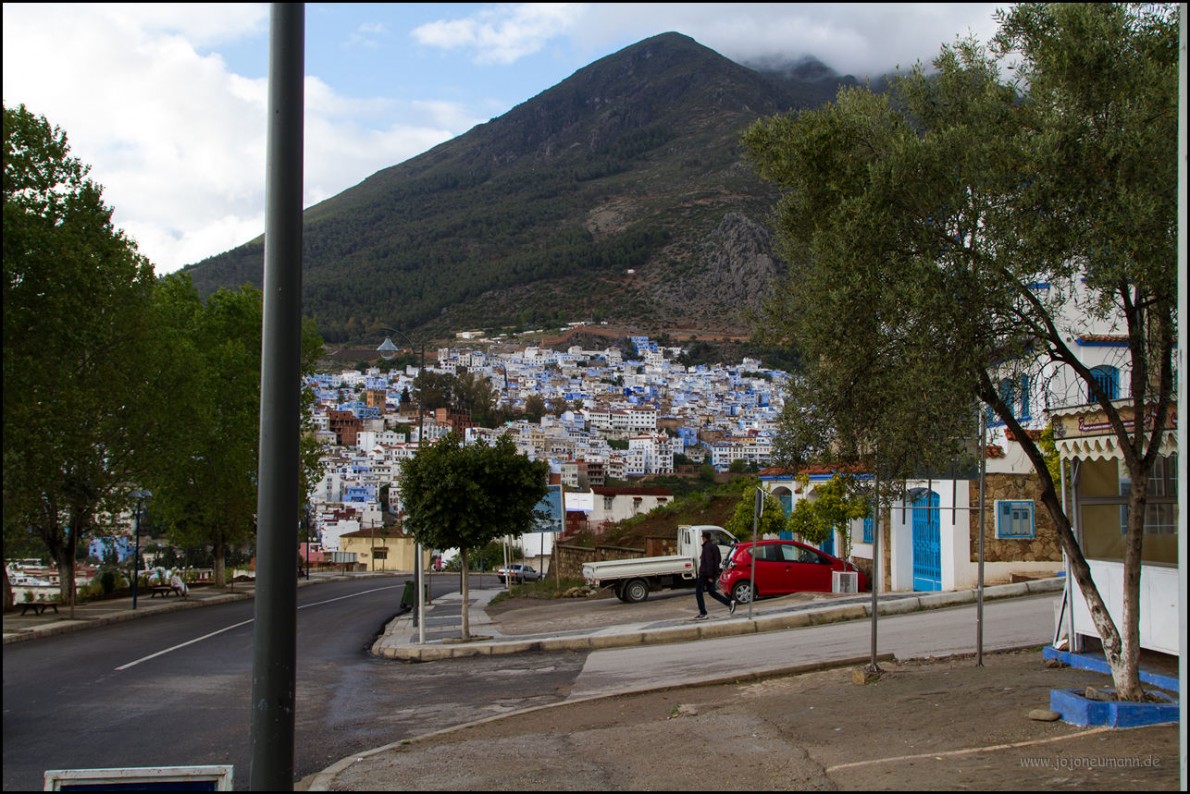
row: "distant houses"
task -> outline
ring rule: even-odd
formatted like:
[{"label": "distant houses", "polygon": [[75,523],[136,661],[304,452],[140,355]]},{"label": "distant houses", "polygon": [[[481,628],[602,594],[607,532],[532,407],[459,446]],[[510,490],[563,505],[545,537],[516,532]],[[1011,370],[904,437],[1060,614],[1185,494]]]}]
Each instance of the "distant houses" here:
[{"label": "distant houses", "polygon": [[548,414],[538,422],[514,421],[497,428],[473,427],[468,417],[437,411],[420,415],[403,396],[413,391],[416,367],[384,374],[378,369],[311,375],[306,382],[318,400],[312,420],[315,434],[326,446],[324,475],[312,494],[312,523],[317,541],[327,552],[339,550],[342,538],[381,524],[382,513],[400,514],[399,464],[416,452],[418,443],[430,443],[453,429],[469,442],[509,434],[523,454],[548,461],[568,488],[587,493],[586,524],[598,528],[673,500],[672,495],[640,489],[609,493],[605,483],[673,473],[677,455],[726,471],[737,460],[759,468],[769,463],[787,373],[764,369],[758,361],[747,358],[738,365],[685,367],[673,361],[680,351],[661,347],[644,336],[630,340],[638,358],[625,359],[619,349],[587,350],[573,346],[562,352],[532,346],[506,353],[463,348],[441,347],[426,366],[438,372],[468,371],[488,378],[502,407],[517,410],[534,394],[550,404],[571,406],[559,416]]}]

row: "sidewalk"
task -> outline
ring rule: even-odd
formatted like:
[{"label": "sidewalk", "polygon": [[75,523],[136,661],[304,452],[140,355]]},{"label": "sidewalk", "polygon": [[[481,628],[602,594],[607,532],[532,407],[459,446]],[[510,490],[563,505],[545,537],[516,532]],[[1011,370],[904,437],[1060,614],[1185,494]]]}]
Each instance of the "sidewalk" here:
[{"label": "sidewalk", "polygon": [[[3,616],[3,644],[19,642],[186,609],[254,598],[255,581],[236,581],[223,590],[210,585],[191,585],[187,599],[176,596],[154,597],[148,587],[139,592],[135,611],[132,596],[85,602],[75,606],[72,620],[69,607],[59,605],[57,614],[50,610],[40,615],[21,615],[19,601],[14,609]],[[327,581],[342,579],[347,575],[339,573],[313,573],[309,579],[298,577],[298,588]]]},{"label": "sidewalk", "polygon": [[[693,624],[689,619],[690,598],[674,598],[672,608],[659,608],[650,600],[651,619],[645,622],[618,622],[628,606],[615,603],[604,621],[593,626],[589,621],[555,622],[549,632],[531,633],[510,629],[490,614],[489,604],[503,589],[469,589],[470,642],[461,642],[462,600],[460,592],[440,596],[425,606],[425,631],[416,626],[413,610],[395,617],[372,647],[374,656],[403,661],[426,661],[480,655],[497,655],[537,651],[588,650],[646,644],[668,643],[777,630],[869,617],[872,594],[820,597],[807,601],[794,596],[763,600],[752,606],[752,620],[748,620],[748,605],[740,605],[734,618]],[[238,582],[223,591],[207,585],[191,588],[189,597],[152,597],[148,591],[139,595],[135,611],[130,596],[75,605],[73,620],[68,607],[59,607],[59,612],[22,616],[18,609],[3,615],[3,642],[7,644],[169,612],[253,597],[255,582]],[[975,602],[975,591],[929,593],[892,593],[879,596],[879,614],[896,614]],[[984,588],[985,600],[1061,591],[1062,579],[1046,579]],[[342,574],[327,574],[297,581],[299,588],[339,578]],[[582,613],[584,600],[578,598],[569,604]]]},{"label": "sidewalk", "polygon": [[[762,600],[753,605],[751,621],[747,604],[738,606],[734,617],[696,623],[690,620],[693,601],[689,598],[675,600],[675,608],[657,611],[648,622],[611,622],[624,605],[612,604],[608,621],[601,625],[581,624],[569,629],[563,622],[542,633],[509,633],[504,625],[489,615],[489,604],[502,590],[470,590],[468,606],[471,641],[461,641],[462,597],[458,591],[436,599],[425,608],[425,630],[415,625],[412,611],[391,621],[371,649],[374,655],[395,660],[423,662],[480,655],[498,655],[531,652],[574,650],[581,651],[640,645],[678,642],[780,630],[870,617],[872,594],[824,596],[809,601],[793,596]],[[879,614],[886,615],[975,603],[975,590],[952,592],[883,594],[878,599]],[[1062,591],[1063,579],[1053,578],[984,588],[985,600]]]},{"label": "sidewalk", "polygon": [[[978,668],[968,656],[925,660],[880,658],[880,676],[860,676],[867,658],[808,665],[755,676],[736,674],[637,689],[624,680],[614,693],[573,691],[561,702],[498,714],[478,713],[472,722],[351,754],[295,784],[296,791],[463,790],[701,790],[717,779],[722,790],[1178,790],[1178,725],[1164,724],[1121,730],[1100,726],[1080,729],[1045,709],[1051,692],[1109,685],[1111,678],[1083,669],[1046,663],[1036,648],[990,652]],[[647,604],[626,605],[612,599],[543,602],[543,606],[491,604],[499,590],[471,590],[467,601],[471,641],[460,641],[464,601],[457,591],[426,606],[424,626],[415,628],[411,613],[392,620],[371,651],[384,658],[426,662],[466,656],[621,647],[735,635],[868,617],[872,596],[802,595],[759,601],[748,620],[747,604],[704,623],[692,623],[693,598],[652,596]],[[880,614],[897,614],[975,602],[975,592],[883,594],[877,603]],[[1061,578],[984,588],[985,601],[1061,591]],[[654,620],[631,622],[644,613]]]},{"label": "sidewalk", "polygon": [[18,642],[186,609],[252,598],[254,593],[254,582],[237,582],[231,587],[222,590],[211,586],[191,587],[188,597],[153,597],[148,589],[138,594],[134,611],[132,596],[82,603],[75,606],[72,620],[70,607],[59,605],[57,614],[50,610],[40,615],[21,615],[19,602],[13,611],[5,613],[3,617],[3,644]]}]

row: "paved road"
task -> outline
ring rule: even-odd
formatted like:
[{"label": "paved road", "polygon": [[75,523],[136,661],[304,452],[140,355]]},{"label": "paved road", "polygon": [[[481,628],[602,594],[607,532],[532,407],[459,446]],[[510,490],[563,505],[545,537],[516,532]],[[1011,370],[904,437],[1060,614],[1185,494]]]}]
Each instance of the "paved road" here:
[{"label": "paved road", "polygon": [[[615,692],[748,669],[780,668],[828,656],[861,656],[867,652],[870,630],[867,621],[685,644],[583,653],[526,654],[408,665],[376,658],[368,651],[373,637],[392,615],[405,578],[328,583],[299,590],[297,779],[322,770],[337,760],[384,744],[491,716],[603,691]],[[37,789],[45,769],[214,763],[233,763],[239,790],[248,786],[249,752],[252,602],[241,602],[184,611],[5,647],[4,716],[4,790]],[[972,608],[880,619],[880,651],[911,655],[971,651],[975,640]],[[1053,625],[1051,597],[1013,599],[988,606],[986,646],[1044,642]],[[436,594],[456,588],[457,580],[434,577]]]},{"label": "paved road", "polygon": [[[249,781],[253,603],[249,600],[185,610],[4,646],[3,790],[40,790],[44,770],[149,765],[234,764],[237,789],[246,789]],[[499,713],[542,694],[553,698],[578,674],[581,658],[562,661],[543,669],[540,660],[501,661],[478,660],[466,667],[467,688],[432,666],[409,666],[376,659],[369,651],[372,639],[397,610],[405,576],[325,583],[299,590],[296,738],[297,777],[311,774],[347,754],[390,741],[392,736],[466,722],[479,713]],[[457,586],[457,578],[433,577],[436,596]]]}]

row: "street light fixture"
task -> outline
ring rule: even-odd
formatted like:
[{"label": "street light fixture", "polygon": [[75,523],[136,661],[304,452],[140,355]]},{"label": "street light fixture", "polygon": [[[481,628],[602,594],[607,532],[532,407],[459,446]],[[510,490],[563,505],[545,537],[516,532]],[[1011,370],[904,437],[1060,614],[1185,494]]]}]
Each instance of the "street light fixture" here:
[{"label": "street light fixture", "polygon": [[140,554],[139,549],[139,537],[141,514],[144,502],[152,496],[151,490],[143,489],[138,489],[131,492],[130,497],[136,501],[135,528],[134,571],[132,586],[133,602],[132,607],[135,611],[137,607]]},{"label": "street light fixture", "polygon": [[[414,583],[418,608],[414,612],[413,621],[419,632],[419,643],[424,643],[424,599],[422,589],[422,545],[416,542],[415,549]],[[381,327],[382,331],[402,338],[408,343],[411,350],[419,349],[419,375],[423,375],[425,368],[425,340],[416,345],[409,335],[391,328]],[[417,414],[418,429],[416,447],[420,451],[423,432],[423,403],[420,389],[418,393]],[[385,340],[377,349],[386,360],[391,360],[395,355],[397,348],[388,335]]]}]

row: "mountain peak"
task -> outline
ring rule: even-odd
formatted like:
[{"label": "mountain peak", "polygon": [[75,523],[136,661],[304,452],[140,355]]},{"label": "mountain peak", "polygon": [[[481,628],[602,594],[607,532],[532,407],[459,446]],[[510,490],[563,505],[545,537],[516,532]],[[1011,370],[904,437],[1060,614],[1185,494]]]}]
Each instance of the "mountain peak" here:
[{"label": "mountain peak", "polygon": [[[356,186],[305,211],[302,302],[328,342],[371,339],[380,327],[437,330],[604,319],[649,330],[679,327],[734,334],[747,333],[746,315],[784,268],[763,228],[777,195],[742,158],[739,136],[756,118],[833,99],[837,82],[807,66],[807,77],[773,77],[735,63],[681,33],[667,32],[644,40],[598,60],[501,116],[403,163],[379,171]],[[201,295],[261,279],[263,246],[260,239],[187,268]]]}]

